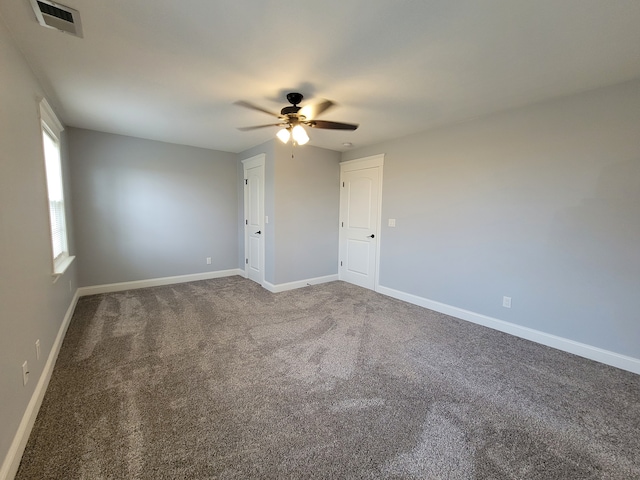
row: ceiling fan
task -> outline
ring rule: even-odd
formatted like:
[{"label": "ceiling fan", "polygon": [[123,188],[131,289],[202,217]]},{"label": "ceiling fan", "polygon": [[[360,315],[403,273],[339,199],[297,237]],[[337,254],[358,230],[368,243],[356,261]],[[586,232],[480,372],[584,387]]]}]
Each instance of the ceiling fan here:
[{"label": "ceiling fan", "polygon": [[283,128],[277,134],[278,138],[285,144],[292,137],[294,142],[300,145],[303,145],[308,142],[309,138],[303,126],[315,128],[339,130],[356,130],[359,125],[346,123],[322,120],[318,120],[315,118],[336,104],[329,100],[324,100],[318,103],[307,105],[303,107],[299,106],[303,99],[303,94],[292,92],[286,95],[287,100],[292,104],[283,108],[279,114],[270,111],[245,101],[239,101],[234,104],[262,112],[278,118],[280,122],[270,124],[238,128],[242,131],[249,131],[262,128],[275,126]]}]

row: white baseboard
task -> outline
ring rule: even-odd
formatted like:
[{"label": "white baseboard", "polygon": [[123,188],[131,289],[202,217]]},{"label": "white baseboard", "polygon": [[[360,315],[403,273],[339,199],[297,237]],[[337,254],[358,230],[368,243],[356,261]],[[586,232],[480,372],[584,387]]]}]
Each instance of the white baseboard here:
[{"label": "white baseboard", "polygon": [[244,270],[240,269],[231,269],[193,274],[158,278],[143,280],[83,287],[79,288],[79,295],[82,296],[123,291],[127,290],[174,284],[211,279],[237,275],[244,276]]},{"label": "white baseboard", "polygon": [[40,377],[32,395],[14,438],[0,470],[0,480],[9,480],[14,478],[18,470],[22,456],[40,408],[52,374],[61,346],[75,309],[79,296],[79,292],[77,289],[67,310]]},{"label": "white baseboard", "polygon": [[275,285],[265,281],[263,287],[273,293],[277,293],[285,291],[304,287],[306,286],[324,283],[338,280],[338,274],[333,274],[335,275],[330,275],[303,280],[280,284]]},{"label": "white baseboard", "polygon": [[442,313],[522,338],[570,353],[635,373],[640,375],[640,359],[627,356],[540,331],[501,320],[470,311],[378,285],[376,291],[382,294]]}]

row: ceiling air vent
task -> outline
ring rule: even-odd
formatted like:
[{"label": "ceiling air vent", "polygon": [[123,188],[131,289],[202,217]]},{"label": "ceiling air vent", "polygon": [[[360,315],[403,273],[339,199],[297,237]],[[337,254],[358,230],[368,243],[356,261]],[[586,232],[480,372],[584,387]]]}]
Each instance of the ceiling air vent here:
[{"label": "ceiling air vent", "polygon": [[72,8],[46,0],[30,0],[32,6],[38,21],[42,26],[59,30],[79,37],[83,37],[79,12]]}]

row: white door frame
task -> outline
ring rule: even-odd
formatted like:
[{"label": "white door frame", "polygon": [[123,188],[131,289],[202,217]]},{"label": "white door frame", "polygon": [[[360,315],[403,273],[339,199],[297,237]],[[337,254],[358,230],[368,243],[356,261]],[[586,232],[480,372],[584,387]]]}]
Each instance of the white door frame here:
[{"label": "white door frame", "polygon": [[[376,244],[375,261],[374,291],[378,291],[380,285],[379,280],[380,251],[381,239],[380,230],[381,232],[382,219],[381,215],[382,211],[382,192],[383,176],[384,154],[379,154],[343,162],[340,163],[340,183],[342,186],[343,180],[343,173],[370,168],[379,167],[379,182],[378,189],[379,189],[377,210],[378,218],[378,222],[375,235],[379,239]],[[343,250],[344,246],[342,241],[339,241],[339,261],[338,265],[339,279],[343,280],[342,270],[340,267],[340,258],[343,258]],[[343,207],[342,203],[343,199],[342,191],[341,189],[340,200],[340,215],[342,215]]]},{"label": "white door frame", "polygon": [[264,218],[265,198],[264,183],[265,185],[265,163],[266,155],[262,153],[246,159],[242,160],[243,168],[244,210],[244,240],[245,252],[244,277],[248,278],[249,274],[247,260],[249,257],[249,233],[246,221],[249,215],[248,189],[245,188],[248,170],[257,167],[261,167],[262,179],[260,204],[261,204],[260,221],[262,234],[260,236],[260,264],[261,280],[260,284],[264,287],[265,283],[265,239],[266,235]]}]

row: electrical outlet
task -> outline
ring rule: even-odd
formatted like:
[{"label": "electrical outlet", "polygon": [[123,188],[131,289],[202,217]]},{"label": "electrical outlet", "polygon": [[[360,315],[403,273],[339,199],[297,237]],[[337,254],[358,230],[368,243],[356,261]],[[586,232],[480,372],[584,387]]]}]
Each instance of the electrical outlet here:
[{"label": "electrical outlet", "polygon": [[39,339],[35,341],[36,351],[36,356],[37,360],[39,360],[41,355],[41,348],[40,341]]},{"label": "electrical outlet", "polygon": [[507,308],[511,308],[511,297],[503,296],[503,304],[502,302],[503,307]]},{"label": "electrical outlet", "polygon": [[28,382],[29,372],[28,366],[28,362],[26,360],[22,365],[23,384],[25,387]]},{"label": "electrical outlet", "polygon": [[210,257],[206,257],[206,263],[207,265],[211,265],[212,262],[212,258]]}]

